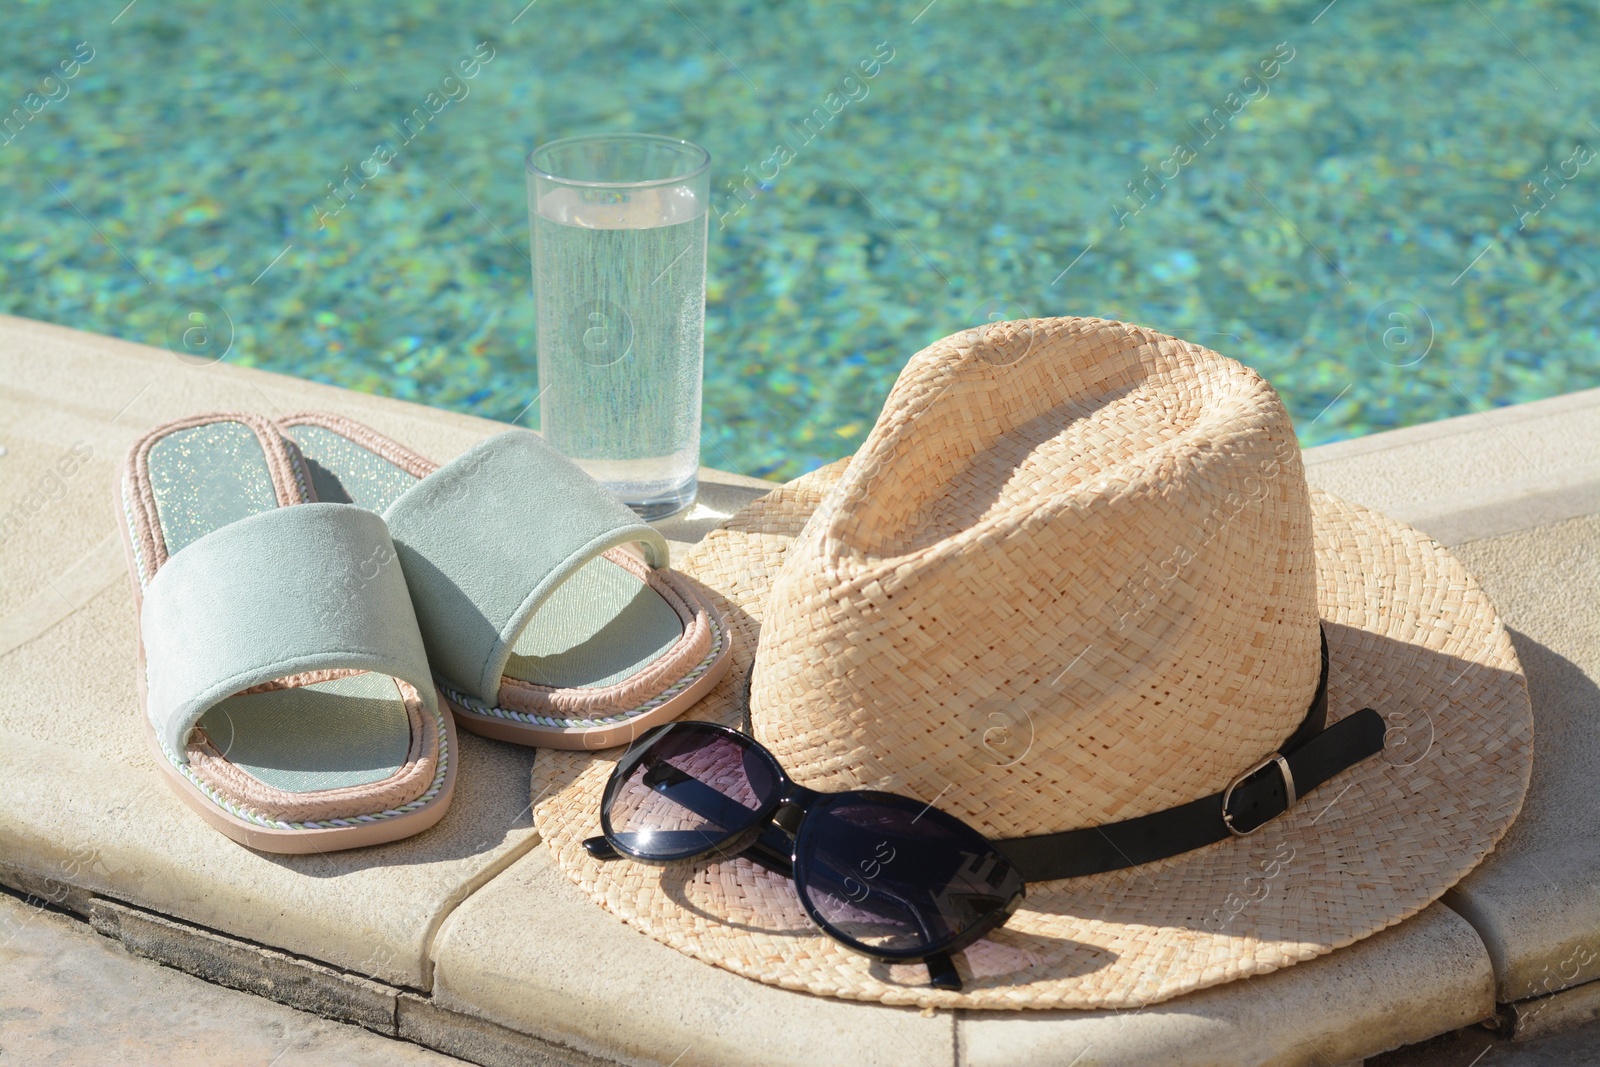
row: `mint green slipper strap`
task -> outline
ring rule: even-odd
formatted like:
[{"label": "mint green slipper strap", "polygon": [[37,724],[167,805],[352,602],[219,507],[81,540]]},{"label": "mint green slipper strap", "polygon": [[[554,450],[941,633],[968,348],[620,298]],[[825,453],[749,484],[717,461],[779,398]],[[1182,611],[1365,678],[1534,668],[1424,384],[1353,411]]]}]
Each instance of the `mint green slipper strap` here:
[{"label": "mint green slipper strap", "polygon": [[172,756],[183,759],[189,733],[209,707],[242,689],[298,673],[330,669],[371,670],[403,680],[415,687],[430,711],[437,711],[437,695],[403,574],[383,519],[370,511],[348,504],[310,503],[265,511],[214,530],[170,556],[145,589],[141,612],[148,689],[147,710],[158,736]]},{"label": "mint green slipper strap", "polygon": [[666,567],[670,559],[666,539],[533,432],[515,430],[484,440],[419,482],[385,510],[436,676],[492,706],[497,702],[501,678],[518,635],[552,592],[583,566],[608,549],[635,542],[643,546],[650,566]]}]

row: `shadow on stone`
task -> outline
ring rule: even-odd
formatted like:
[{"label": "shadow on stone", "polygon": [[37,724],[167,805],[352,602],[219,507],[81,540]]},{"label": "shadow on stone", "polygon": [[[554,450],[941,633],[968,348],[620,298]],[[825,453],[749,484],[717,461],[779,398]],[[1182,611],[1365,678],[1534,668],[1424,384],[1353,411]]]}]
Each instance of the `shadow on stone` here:
[{"label": "shadow on stone", "polygon": [[[449,811],[439,823],[420,834],[390,844],[321,854],[287,855],[256,853],[266,860],[295,873],[314,878],[336,878],[355,871],[446,862],[490,852],[501,846],[512,832],[532,826],[532,814],[527,802],[527,784],[535,754],[533,749],[478,737],[458,728],[458,766],[456,792]],[[220,837],[217,846],[244,848]]]}]

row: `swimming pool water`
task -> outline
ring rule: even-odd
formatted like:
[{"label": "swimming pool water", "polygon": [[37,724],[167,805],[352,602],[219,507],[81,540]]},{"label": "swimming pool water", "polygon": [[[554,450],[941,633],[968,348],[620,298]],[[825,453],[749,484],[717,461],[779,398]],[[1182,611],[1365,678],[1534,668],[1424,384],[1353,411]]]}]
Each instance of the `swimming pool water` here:
[{"label": "swimming pool water", "polygon": [[1594,2],[1312,0],[836,3],[392,2],[204,4],[179,0],[0,2],[0,310],[175,348],[380,393],[537,426],[535,348],[522,157],[537,142],[584,131],[637,130],[689,137],[712,152],[716,217],[711,221],[703,461],[748,473],[787,478],[851,451],[864,437],[899,369],[924,344],[993,316],[1088,314],[1127,319],[1195,340],[1257,367],[1283,394],[1308,444],[1600,385],[1599,213],[1600,15]]}]

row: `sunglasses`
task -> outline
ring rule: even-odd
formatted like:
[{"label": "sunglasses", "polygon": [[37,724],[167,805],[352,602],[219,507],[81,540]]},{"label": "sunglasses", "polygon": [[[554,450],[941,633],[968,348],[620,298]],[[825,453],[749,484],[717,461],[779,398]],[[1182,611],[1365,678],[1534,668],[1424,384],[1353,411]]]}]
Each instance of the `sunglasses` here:
[{"label": "sunglasses", "polygon": [[658,728],[643,737],[615,767],[605,789],[601,809],[603,836],[586,839],[583,847],[597,859],[628,858],[653,865],[738,855],[791,880],[810,919],[831,938],[871,958],[894,963],[924,963],[934,988],[959,990],[962,984],[950,957],[1005,923],[1024,898],[1024,879],[1009,859],[987,839],[958,818],[913,798],[872,790],[823,793],[793,783],[768,750],[747,735],[714,723],[679,721]]}]

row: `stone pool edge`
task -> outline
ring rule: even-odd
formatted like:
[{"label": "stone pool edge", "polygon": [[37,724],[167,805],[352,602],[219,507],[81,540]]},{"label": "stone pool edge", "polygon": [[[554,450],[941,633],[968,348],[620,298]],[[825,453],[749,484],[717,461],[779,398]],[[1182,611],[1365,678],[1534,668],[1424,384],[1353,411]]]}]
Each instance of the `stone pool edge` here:
[{"label": "stone pool edge", "polygon": [[[1307,475],[1314,484],[1408,520],[1447,544],[1460,545],[1551,526],[1600,511],[1600,462],[1584,462],[1582,456],[1600,456],[1600,389],[1306,450]],[[471,1003],[433,991],[425,994],[170,916],[0,860],[0,884],[76,914],[136,954],[297,1007],[484,1064],[617,1062],[592,1055],[605,1049],[585,1039],[581,1049],[547,1032],[538,1037],[473,1014]],[[1468,996],[1451,1018],[1358,1034],[1360,1044],[1340,1051],[1367,1056],[1439,1032],[1428,1027],[1470,1024],[1472,1014],[1520,1034],[1580,1023],[1591,1014],[1600,974],[1585,972],[1527,999],[1504,987],[1500,1005],[1492,988]],[[740,501],[769,483],[706,471],[727,481],[728,491],[662,527],[679,545],[696,540]],[[966,1064],[1002,1047],[1037,1052],[980,1033],[1026,1019],[991,1019],[992,1013],[963,1012],[952,1016],[953,1057]],[[465,907],[539,852],[534,834],[499,868],[438,918],[446,930]],[[465,416],[416,408],[411,419],[447,421],[481,433],[486,424]],[[1329,958],[1359,967],[1361,944]],[[1058,1034],[1080,1017],[1035,1020]],[[1460,977],[1462,994],[1481,979],[1476,964]],[[1141,1024],[1117,1026],[1117,1032],[1153,1031],[1154,1011]],[[60,327],[10,320],[9,324],[86,336]],[[442,946],[436,939],[427,949],[429,971]],[[329,388],[301,383],[324,400]],[[1459,927],[1466,926],[1452,911],[1435,905]],[[1343,1016],[1352,1029],[1367,1021]],[[40,618],[46,630],[63,620]],[[1304,1062],[1273,1057],[1255,1062]]]}]

